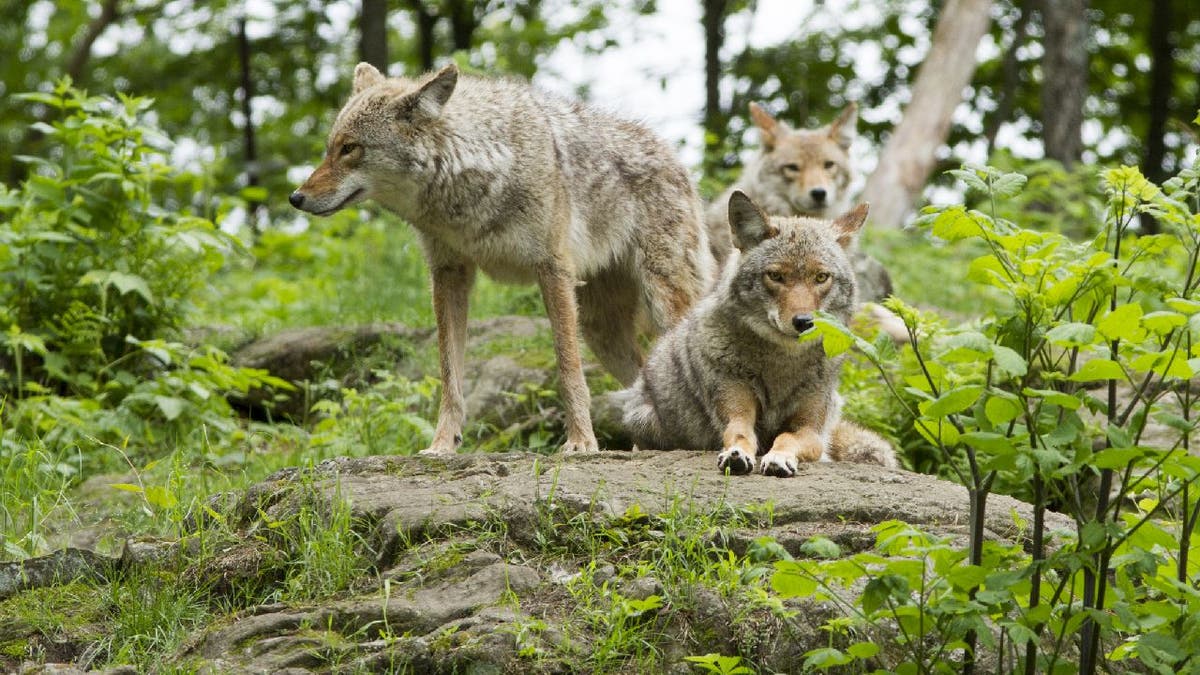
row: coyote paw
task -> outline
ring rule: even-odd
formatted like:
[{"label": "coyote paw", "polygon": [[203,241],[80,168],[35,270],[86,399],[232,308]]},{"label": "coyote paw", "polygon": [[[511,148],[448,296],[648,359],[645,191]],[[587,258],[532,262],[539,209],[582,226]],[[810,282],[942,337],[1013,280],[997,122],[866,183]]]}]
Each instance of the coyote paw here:
[{"label": "coyote paw", "polygon": [[456,434],[452,438],[436,437],[428,448],[421,450],[418,454],[424,456],[437,456],[455,454],[457,448],[461,443],[462,439],[461,435]]},{"label": "coyote paw", "polygon": [[567,439],[560,448],[560,451],[564,453],[581,452],[595,452],[599,450],[597,441],[594,436],[589,436],[577,439]]},{"label": "coyote paw", "polygon": [[734,446],[723,451],[718,455],[718,469],[723,473],[727,472],[732,475],[742,475],[751,473],[754,469],[755,461],[754,456],[738,446]]},{"label": "coyote paw", "polygon": [[797,459],[793,456],[784,453],[776,452],[769,452],[762,458],[761,467],[761,472],[765,475],[779,477],[793,477],[797,471],[798,467]]}]

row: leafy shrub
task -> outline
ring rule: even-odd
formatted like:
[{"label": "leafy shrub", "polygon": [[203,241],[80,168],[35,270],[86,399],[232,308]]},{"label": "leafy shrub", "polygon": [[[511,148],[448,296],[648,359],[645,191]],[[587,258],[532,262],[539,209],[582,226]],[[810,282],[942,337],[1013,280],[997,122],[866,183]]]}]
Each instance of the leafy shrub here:
[{"label": "leafy shrub", "polygon": [[[933,331],[912,309],[897,301],[890,305],[909,325],[912,360],[902,360],[898,379],[875,347],[831,321],[818,322],[826,350],[834,354],[856,344],[874,363],[943,467],[969,489],[970,544],[964,552],[914,531],[893,532],[879,542],[884,551],[908,557],[898,565],[868,554],[838,567],[785,561],[777,564],[777,588],[787,595],[817,595],[849,574],[870,579],[856,601],[856,622],[869,627],[889,619],[902,628],[904,651],[886,666],[896,672],[973,671],[980,641],[1026,672],[1096,672],[1102,661],[1136,660],[1138,669],[1176,673],[1199,657],[1200,549],[1191,538],[1200,517],[1200,459],[1189,452],[1198,410],[1191,379],[1200,372],[1200,173],[1191,168],[1158,188],[1129,166],[1103,172],[1106,206],[1094,238],[1078,243],[1058,232],[1023,228],[999,215],[995,203],[1021,194],[1025,176],[985,167],[968,167],[952,173],[981,195],[980,210],[959,206],[930,209],[920,222],[945,242],[978,241],[986,252],[971,263],[968,279],[1005,299],[978,323]],[[985,545],[984,524],[988,496],[995,490],[1016,494],[1034,504],[1030,553]],[[1077,527],[1055,546],[1050,546],[1043,515],[1051,505],[1071,515]],[[1138,237],[1134,225],[1141,214],[1152,214],[1168,234]],[[842,652],[817,655],[823,665],[847,664],[861,657]]]},{"label": "leafy shrub", "polygon": [[129,379],[158,367],[130,337],[140,340],[169,337],[181,326],[198,293],[237,243],[207,220],[163,207],[156,191],[171,181],[172,171],[164,162],[168,141],[148,119],[151,103],[148,99],[89,97],[63,81],[52,92],[20,95],[60,113],[60,120],[33,126],[54,143],[49,157],[22,157],[34,167],[30,176],[17,190],[0,186],[0,316],[4,347],[0,388],[18,397],[49,390],[61,393],[120,396]]}]

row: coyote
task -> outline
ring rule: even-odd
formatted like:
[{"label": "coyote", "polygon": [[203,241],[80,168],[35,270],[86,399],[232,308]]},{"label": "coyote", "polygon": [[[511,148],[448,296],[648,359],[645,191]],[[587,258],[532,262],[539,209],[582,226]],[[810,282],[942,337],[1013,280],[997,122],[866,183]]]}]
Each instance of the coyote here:
[{"label": "coyote", "polygon": [[751,473],[761,452],[759,466],[763,475],[794,476],[800,461],[845,460],[897,466],[892,446],[880,436],[841,419],[837,389],[842,358],[827,358],[819,341],[798,342],[798,336],[814,327],[814,311],[823,310],[846,322],[855,304],[855,281],[846,252],[866,217],[868,206],[862,205],[833,221],[804,217],[770,218],[740,190],[729,197],[729,220],[740,252],[733,251],[717,288],[659,340],[634,386],[617,394],[623,406],[623,420],[638,446],[663,449],[692,448],[720,450],[717,468],[735,474]]},{"label": "coyote", "polygon": [[435,434],[427,453],[452,453],[460,442],[465,410],[462,389],[468,296],[478,269],[502,282],[538,283],[552,327],[568,433],[562,450],[597,450],[589,409],[589,393],[582,371],[576,324],[604,367],[623,383],[633,382],[643,361],[638,331],[654,334],[672,326],[708,288],[714,269],[697,195],[687,173],[667,145],[642,126],[537,90],[522,82],[464,76],[452,65],[418,79],[387,78],[371,65],[361,62],[355,69],[352,94],[334,121],[323,161],[288,200],[297,208],[324,216],[369,198],[404,218],[416,229],[430,269],[443,387]]},{"label": "coyote", "polygon": [[762,153],[745,167],[738,181],[709,206],[706,217],[710,245],[718,262],[722,264],[732,248],[730,226],[727,219],[727,205],[733,191],[741,191],[771,216],[807,216],[831,220],[849,209],[848,187],[852,176],[847,152],[856,135],[857,106],[851,102],[830,125],[813,130],[793,130],[785,123],[778,121],[753,101],[749,106],[751,118],[760,131]]}]

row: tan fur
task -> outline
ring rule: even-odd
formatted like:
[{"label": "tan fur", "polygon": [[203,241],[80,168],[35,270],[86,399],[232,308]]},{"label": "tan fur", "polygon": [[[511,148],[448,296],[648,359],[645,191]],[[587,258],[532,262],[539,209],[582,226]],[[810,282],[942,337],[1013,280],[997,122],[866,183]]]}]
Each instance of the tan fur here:
[{"label": "tan fur", "polygon": [[741,251],[732,254],[719,286],[657,343],[635,385],[619,393],[624,422],[638,447],[662,449],[688,448],[718,450],[718,469],[739,475],[758,470],[767,475],[793,476],[800,463],[836,458],[895,466],[894,454],[884,440],[841,419],[841,400],[837,393],[842,358],[826,358],[819,341],[798,342],[799,335],[812,328],[813,312],[822,310],[847,321],[855,304],[855,282],[847,251],[868,215],[864,204],[835,220],[769,217],[741,192],[735,192],[729,200],[729,220]]},{"label": "tan fur", "polygon": [[623,383],[632,383],[643,363],[638,328],[653,336],[674,324],[709,287],[714,270],[697,196],[686,172],[667,145],[642,126],[539,91],[522,82],[461,76],[452,65],[418,79],[388,78],[365,62],[356,67],[352,95],[333,123],[324,160],[289,200],[298,208],[322,216],[369,198],[401,216],[417,230],[431,273],[443,388],[436,433],[428,452],[451,452],[460,441],[464,420],[462,387],[468,299],[477,269],[502,282],[538,283],[552,328],[567,425],[566,450],[596,450],[577,331],[582,333],[603,365]]}]

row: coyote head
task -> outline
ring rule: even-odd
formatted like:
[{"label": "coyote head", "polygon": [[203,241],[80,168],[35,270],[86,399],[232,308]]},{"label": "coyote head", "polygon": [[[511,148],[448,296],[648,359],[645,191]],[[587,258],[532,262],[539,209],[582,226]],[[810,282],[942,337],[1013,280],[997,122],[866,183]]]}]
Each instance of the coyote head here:
[{"label": "coyote head", "polygon": [[855,302],[855,278],[847,253],[866,218],[869,206],[862,204],[832,222],[806,217],[770,218],[742,192],[736,190],[729,200],[729,221],[741,254],[730,289],[744,320],[760,334],[792,340],[814,326],[814,311],[820,309],[847,321]]},{"label": "coyote head", "polygon": [[384,199],[388,205],[410,203],[424,181],[422,176],[433,169],[436,140],[440,134],[442,109],[454,90],[459,76],[456,67],[451,65],[418,81],[386,77],[370,64],[361,63],[355,69],[352,96],[338,114],[328,138],[324,159],[303,184],[289,196],[289,202],[298,209],[324,216],[367,198]]},{"label": "coyote head", "polygon": [[778,121],[756,103],[750,103],[751,118],[761,133],[762,151],[757,178],[761,192],[775,195],[787,202],[795,215],[830,217],[840,214],[848,207],[846,193],[851,177],[847,152],[856,134],[857,109],[855,104],[850,103],[830,125],[812,130],[793,130],[785,123]]}]

